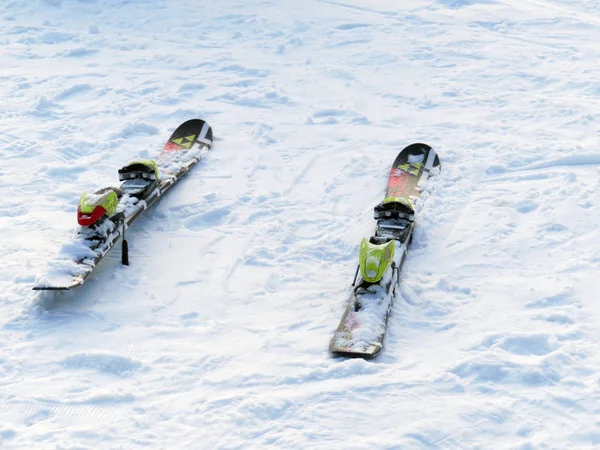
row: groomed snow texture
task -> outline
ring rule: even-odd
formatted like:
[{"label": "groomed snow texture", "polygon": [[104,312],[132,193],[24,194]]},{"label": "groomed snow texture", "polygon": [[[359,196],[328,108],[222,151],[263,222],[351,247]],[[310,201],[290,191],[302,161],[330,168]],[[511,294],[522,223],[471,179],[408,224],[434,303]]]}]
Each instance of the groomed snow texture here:
[{"label": "groomed snow texture", "polygon": [[[2,0],[0,8],[0,448],[53,450],[140,449],[590,449],[600,447],[600,308],[598,283],[600,271],[600,3],[596,0],[218,0]],[[420,214],[387,331],[384,350],[374,361],[332,358],[327,347],[349,299],[360,239],[373,233],[372,207],[382,200],[389,167],[399,150],[412,142],[426,142],[440,154],[443,169]],[[76,208],[81,192],[118,184],[117,169],[136,158],[153,158],[177,125],[190,118],[204,118],[215,130],[215,145],[202,161],[128,231],[131,267],[120,266],[119,244],[84,287],[68,294],[37,294],[30,289],[76,228]]]}]

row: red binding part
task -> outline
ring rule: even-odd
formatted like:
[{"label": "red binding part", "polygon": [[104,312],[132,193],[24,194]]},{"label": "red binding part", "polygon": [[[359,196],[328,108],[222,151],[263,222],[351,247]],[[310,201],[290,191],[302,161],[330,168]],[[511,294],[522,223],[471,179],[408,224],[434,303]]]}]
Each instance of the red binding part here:
[{"label": "red binding part", "polygon": [[79,225],[88,227],[92,225],[97,222],[100,218],[106,214],[106,209],[99,205],[96,206],[91,214],[85,214],[81,212],[80,206],[78,206],[77,213],[77,218]]}]

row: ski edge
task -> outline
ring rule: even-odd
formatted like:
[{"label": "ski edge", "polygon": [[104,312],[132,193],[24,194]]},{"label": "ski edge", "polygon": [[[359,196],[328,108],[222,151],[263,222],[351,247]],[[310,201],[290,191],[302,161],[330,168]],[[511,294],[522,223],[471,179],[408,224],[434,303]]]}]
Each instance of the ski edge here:
[{"label": "ski edge", "polygon": [[84,281],[83,280],[81,281],[75,282],[69,285],[63,286],[34,286],[31,290],[38,291],[63,291],[72,290],[83,285]]}]

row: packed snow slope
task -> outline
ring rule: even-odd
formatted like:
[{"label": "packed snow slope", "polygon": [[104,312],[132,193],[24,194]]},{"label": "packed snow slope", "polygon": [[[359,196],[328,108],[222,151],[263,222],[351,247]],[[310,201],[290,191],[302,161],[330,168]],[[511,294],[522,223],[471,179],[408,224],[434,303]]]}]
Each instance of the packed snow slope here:
[{"label": "packed snow slope", "polygon": [[[581,0],[302,0],[224,0],[208,2],[189,0],[4,0],[0,10],[0,449],[343,449],[594,448],[600,445],[600,306],[597,299],[600,264],[600,185],[599,118],[600,3]],[[30,288],[76,229],[76,207],[81,192],[117,184],[117,169],[135,158],[153,158],[178,124],[196,116],[210,122],[217,138],[212,152],[129,231],[131,267],[120,266],[117,247],[86,286],[70,294],[36,295]],[[348,300],[360,239],[373,231],[372,208],[382,197],[390,164],[403,146],[420,141],[435,147],[444,167],[422,210],[391,317],[383,353],[374,361],[333,359],[327,346]]]}]

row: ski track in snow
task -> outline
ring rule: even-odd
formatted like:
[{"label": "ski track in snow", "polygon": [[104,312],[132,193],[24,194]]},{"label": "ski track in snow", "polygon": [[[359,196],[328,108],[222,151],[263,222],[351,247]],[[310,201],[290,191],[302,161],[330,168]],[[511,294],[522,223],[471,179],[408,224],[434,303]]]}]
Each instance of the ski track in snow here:
[{"label": "ski track in snow", "polygon": [[[409,449],[434,448],[594,448],[600,445],[598,327],[597,274],[600,269],[598,115],[600,92],[597,75],[600,5],[590,0],[450,0],[395,2],[390,0],[224,1],[41,0],[34,2],[5,2],[0,5],[0,234],[0,449],[180,448]],[[215,131],[215,147],[169,194],[137,221],[128,234],[132,266],[121,267],[117,250],[107,256],[89,283],[73,293],[35,294],[30,287],[75,229],[75,211],[81,192],[116,184],[118,168],[136,158],[153,158],[177,124],[194,117],[205,119]],[[390,164],[402,146],[421,141],[435,147],[444,167],[422,210],[389,324],[383,353],[374,361],[334,359],[327,346],[349,298],[360,239],[373,232],[372,208],[382,197]]]}]

